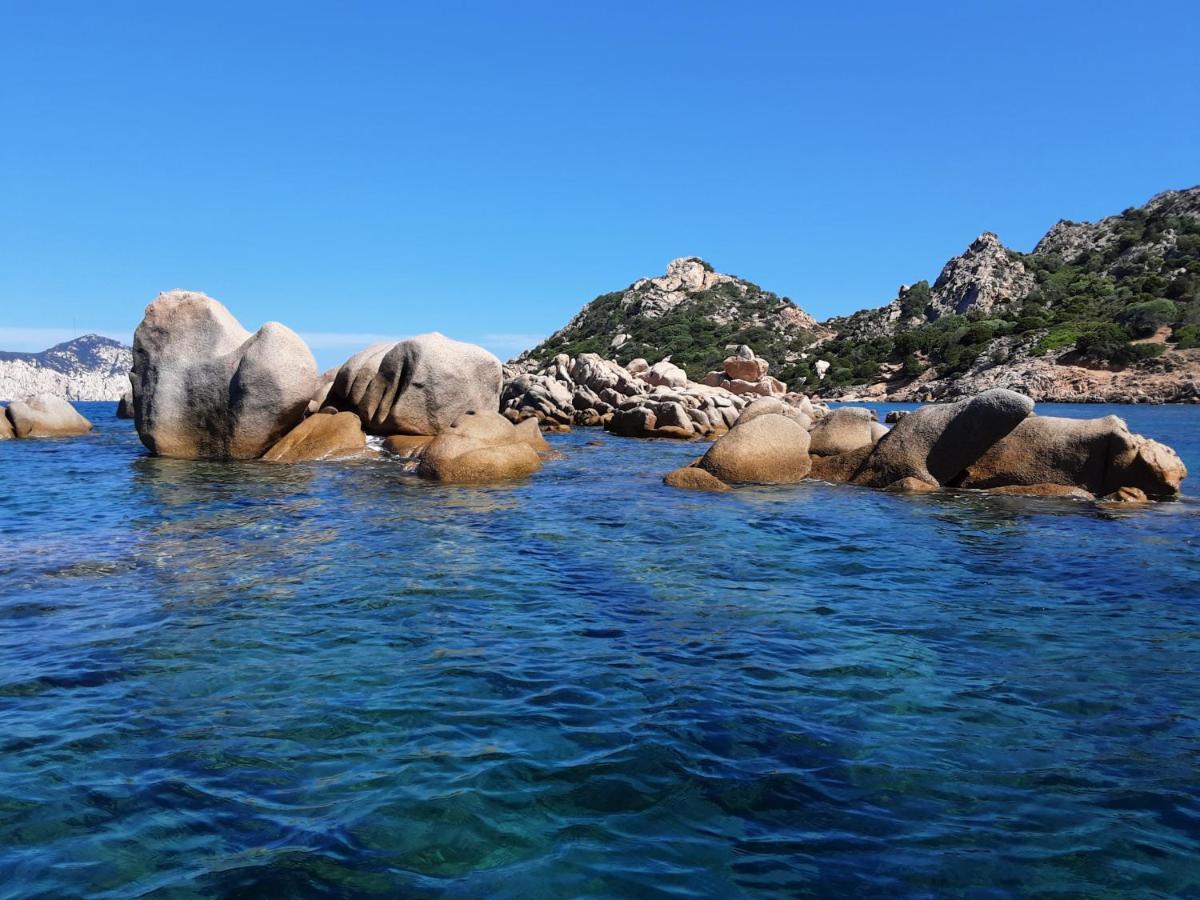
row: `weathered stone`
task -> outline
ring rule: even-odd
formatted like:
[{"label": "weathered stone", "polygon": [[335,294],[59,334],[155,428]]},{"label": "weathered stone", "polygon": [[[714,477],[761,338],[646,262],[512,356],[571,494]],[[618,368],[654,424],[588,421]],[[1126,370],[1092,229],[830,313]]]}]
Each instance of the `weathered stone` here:
[{"label": "weathered stone", "polygon": [[392,435],[383,440],[383,450],[405,459],[415,459],[420,457],[424,450],[433,441],[433,436],[423,435]]},{"label": "weathered stone", "polygon": [[808,454],[809,436],[806,430],[793,420],[778,414],[767,414],[738,425],[716,441],[701,460],[700,466],[721,480],[730,483],[750,482],[757,483],[794,483],[803,479],[811,470],[811,462]]},{"label": "weathered stone", "polygon": [[92,424],[67,401],[55,396],[40,394],[23,401],[12,401],[7,408],[6,415],[11,425],[12,435],[18,438],[61,437],[82,435],[92,431]]},{"label": "weathered stone", "polygon": [[423,451],[417,473],[423,477],[448,483],[474,483],[509,480],[526,477],[541,468],[541,460],[535,450],[507,419],[495,412],[462,415],[446,431],[435,438]]},{"label": "weathered stone", "polygon": [[688,379],[685,371],[665,359],[653,365],[642,377],[647,383],[653,386],[663,386],[679,388],[687,387]]},{"label": "weathered stone", "polygon": [[724,359],[723,368],[724,374],[730,379],[736,379],[751,382],[757,382],[767,373],[769,366],[766,360],[754,357],[747,358],[739,356],[732,356]]},{"label": "weathered stone", "polygon": [[873,450],[872,445],[866,445],[845,454],[822,456],[811,456],[812,467],[810,477],[816,479],[837,483],[851,482]]},{"label": "weathered stone", "polygon": [[862,407],[843,407],[832,410],[814,425],[811,432],[810,454],[817,456],[828,456],[844,454],[875,443],[872,431],[874,416],[870,410]]},{"label": "weathered stone", "polygon": [[926,406],[905,417],[874,446],[874,450],[854,478],[855,483],[876,487],[887,487],[906,478],[916,478],[936,487],[949,484],[988,451],[990,447],[1014,429],[1032,411],[1033,403],[1029,398],[1011,391],[995,390],[952,404]]},{"label": "weathered stone", "polygon": [[515,425],[515,432],[518,439],[528,444],[542,457],[554,453],[553,449],[544,437],[536,419],[527,419]]},{"label": "weathered stone", "polygon": [[706,470],[695,466],[688,466],[674,470],[666,475],[663,480],[666,485],[682,489],[715,492],[730,491],[729,486]]},{"label": "weathered stone", "polygon": [[294,332],[279,323],[269,322],[251,335],[223,305],[201,293],[173,291],[161,295],[148,306],[134,337],[132,381],[135,422],[141,441],[156,455],[181,458],[248,459],[260,456],[301,420],[316,385],[316,363],[306,345]]},{"label": "weathered stone", "polygon": [[965,470],[958,482],[963,487],[989,488],[1007,485],[1058,484],[1080,487],[1097,496],[1107,495],[1124,487],[1136,488],[1153,497],[1170,497],[1176,495],[1187,470],[1171,448],[1130,432],[1124,422],[1115,416],[1086,420],[1052,417],[1032,416],[1022,422]]},{"label": "weathered stone", "polygon": [[348,412],[340,412],[334,415],[314,415],[305,419],[264,454],[262,458],[267,461],[285,463],[342,459],[361,455],[366,447],[365,436],[358,415]]},{"label": "weathered stone", "polygon": [[[468,413],[492,412],[498,409],[502,378],[500,361],[481,347],[450,339],[438,333],[430,333],[394,343],[378,344],[352,356],[338,371],[328,397],[328,403],[358,414],[368,432],[376,434],[438,434],[448,429],[452,423]],[[565,402],[570,403],[570,391]]]},{"label": "weathered stone", "polygon": [[15,436],[11,422],[7,416],[6,408],[0,406],[0,440],[13,439]]}]

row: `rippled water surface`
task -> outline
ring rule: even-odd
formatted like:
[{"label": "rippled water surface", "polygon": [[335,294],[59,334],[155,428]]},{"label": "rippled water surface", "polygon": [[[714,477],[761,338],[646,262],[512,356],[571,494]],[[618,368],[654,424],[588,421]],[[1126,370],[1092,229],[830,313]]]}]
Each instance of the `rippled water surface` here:
[{"label": "rippled water surface", "polygon": [[[701,496],[662,487],[661,475],[698,454],[702,446],[617,439],[589,429],[551,438],[565,456],[522,485],[477,489],[420,484],[386,461],[295,467],[151,460],[110,404],[82,404],[100,434],[73,440],[0,442],[0,896],[438,896],[551,897],[809,895],[1200,894],[1200,505],[1193,498],[1140,510],[961,493],[907,497],[816,483]],[[1200,477],[1200,407],[1040,407],[1076,417],[1119,412],[1139,431],[1172,443]]]}]

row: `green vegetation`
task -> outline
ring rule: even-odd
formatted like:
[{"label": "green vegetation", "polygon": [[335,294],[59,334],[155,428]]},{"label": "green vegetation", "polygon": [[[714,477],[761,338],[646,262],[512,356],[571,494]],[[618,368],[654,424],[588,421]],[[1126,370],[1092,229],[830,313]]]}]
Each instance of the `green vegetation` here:
[{"label": "green vegetation", "polygon": [[[1200,346],[1200,222],[1186,217],[1151,215],[1138,208],[1118,216],[1114,241],[1067,263],[1055,254],[1015,254],[1036,280],[1029,294],[986,316],[975,309],[964,316],[947,316],[900,330],[892,336],[871,335],[869,312],[845,319],[839,337],[824,344],[796,373],[817,381],[811,367],[819,358],[832,363],[824,381],[837,386],[866,382],[877,377],[880,366],[892,363],[912,378],[933,365],[942,377],[964,373],[983,358],[985,364],[998,365],[1010,358],[1015,347],[1025,347],[1032,355],[1077,353],[1081,360],[1114,365],[1130,365],[1163,354],[1162,343],[1134,344],[1132,339],[1149,337],[1165,326],[1171,326],[1173,345],[1180,350]],[[928,283],[920,281],[901,298],[901,323],[924,316],[931,297]],[[1175,246],[1163,250],[1168,230],[1175,233]]]},{"label": "green vegetation", "polygon": [[[719,369],[731,345],[747,344],[763,357],[775,364],[772,373],[788,368],[780,363],[797,346],[813,339],[801,330],[784,331],[757,323],[781,321],[778,313],[791,302],[744,281],[745,293],[734,283],[722,283],[695,294],[687,301],[659,316],[630,315],[623,304],[624,292],[606,293],[587,306],[571,331],[572,335],[565,344],[542,344],[532,354],[540,358],[563,352],[573,355],[586,352],[594,352],[626,364],[635,358],[642,357],[654,362],[668,355],[695,380],[701,379],[706,372]],[[611,337],[619,332],[629,333],[630,339],[615,351],[610,348]]]}]

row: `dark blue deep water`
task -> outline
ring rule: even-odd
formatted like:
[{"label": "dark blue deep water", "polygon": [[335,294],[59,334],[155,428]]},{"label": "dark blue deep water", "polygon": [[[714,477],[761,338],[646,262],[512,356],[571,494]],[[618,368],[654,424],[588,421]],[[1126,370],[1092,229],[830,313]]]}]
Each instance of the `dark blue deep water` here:
[{"label": "dark blue deep water", "polygon": [[[908,497],[816,483],[700,496],[662,487],[661,475],[698,454],[700,446],[618,439],[590,429],[552,438],[566,456],[523,485],[478,489],[421,484],[387,461],[291,467],[152,460],[111,404],[82,404],[100,432],[86,439],[0,442],[0,897],[344,896],[556,897],[886,895],[1001,897],[1020,894],[1200,896],[1200,504],[1194,498],[1140,509],[957,493]],[[1134,429],[1173,444],[1200,477],[1200,407],[1042,407],[1040,412],[1087,416],[1120,412]]]}]

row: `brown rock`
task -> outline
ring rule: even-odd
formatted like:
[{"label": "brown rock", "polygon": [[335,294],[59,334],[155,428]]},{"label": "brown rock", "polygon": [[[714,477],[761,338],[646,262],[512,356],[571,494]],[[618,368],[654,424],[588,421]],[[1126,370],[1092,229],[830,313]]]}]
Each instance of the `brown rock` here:
[{"label": "brown rock", "polygon": [[872,428],[874,417],[870,410],[862,407],[844,407],[833,410],[817,422],[811,430],[810,454],[817,456],[839,455],[851,452],[874,443]]},{"label": "brown rock", "polygon": [[750,382],[757,382],[767,373],[769,366],[767,361],[756,357],[749,359],[737,356],[732,356],[724,360],[723,369],[725,374],[730,380],[735,379]]},{"label": "brown rock", "polygon": [[509,480],[525,477],[537,471],[542,464],[537,452],[507,419],[497,412],[484,412],[465,415],[454,421],[446,432],[438,436],[423,450],[418,472],[423,477],[448,483],[476,483]]},{"label": "brown rock", "polygon": [[1031,416],[965,470],[958,483],[962,487],[987,488],[1009,485],[1056,484],[1076,486],[1098,496],[1107,495],[1124,487],[1137,488],[1152,497],[1170,497],[1177,494],[1187,470],[1171,448],[1130,432],[1123,420],[1115,416],[1086,420],[1053,417]]},{"label": "brown rock", "polygon": [[554,453],[553,449],[544,437],[536,419],[528,419],[516,424],[515,431],[518,438],[528,444],[540,455],[549,455]]},{"label": "brown rock", "polygon": [[339,459],[361,455],[366,447],[365,435],[357,415],[350,412],[341,412],[334,415],[314,415],[305,419],[264,454],[263,460],[285,463]]},{"label": "brown rock", "polygon": [[1107,502],[1118,502],[1141,503],[1148,502],[1149,499],[1144,491],[1135,487],[1123,487],[1105,496],[1103,500]]},{"label": "brown rock", "polygon": [[792,419],[776,414],[767,414],[737,425],[713,444],[701,460],[700,466],[726,483],[795,483],[800,481],[810,472],[811,464],[808,452],[809,440],[808,432]]},{"label": "brown rock", "polygon": [[904,493],[916,493],[936,491],[940,489],[938,485],[919,478],[910,476],[898,480],[886,486],[885,490],[893,492]]},{"label": "brown rock", "polygon": [[664,484],[678,488],[690,490],[719,492],[732,490],[729,486],[706,470],[693,466],[687,466],[675,470],[667,474],[664,478]]},{"label": "brown rock", "polygon": [[844,483],[852,480],[872,451],[872,446],[868,445],[848,453],[828,456],[811,456],[812,466],[809,477],[835,483]]},{"label": "brown rock", "polygon": [[14,401],[7,406],[6,415],[11,425],[13,436],[18,438],[59,437],[82,435],[92,431],[92,424],[75,410],[67,400],[48,394],[39,394],[25,401]]},{"label": "brown rock", "polygon": [[8,418],[5,408],[0,407],[0,440],[10,439],[15,438],[15,434],[11,422]]},{"label": "brown rock", "polygon": [[854,483],[875,487],[887,487],[906,478],[915,478],[936,487],[949,484],[1029,415],[1034,405],[1028,397],[1005,390],[991,390],[970,399],[949,404],[925,406],[902,418],[891,431],[874,445],[874,450],[854,478]]}]

